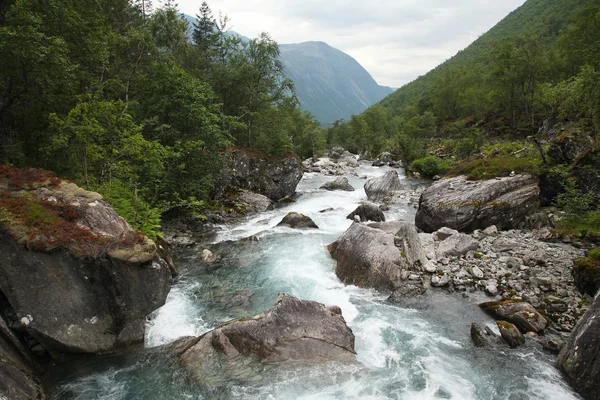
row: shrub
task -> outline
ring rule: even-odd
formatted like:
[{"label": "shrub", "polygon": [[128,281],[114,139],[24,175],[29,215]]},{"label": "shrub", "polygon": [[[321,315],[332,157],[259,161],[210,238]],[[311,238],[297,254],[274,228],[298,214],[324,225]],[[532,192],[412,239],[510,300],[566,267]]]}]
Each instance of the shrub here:
[{"label": "shrub", "polygon": [[435,156],[426,156],[416,160],[411,163],[411,169],[420,173],[425,177],[430,178],[434,177],[436,175],[440,175],[445,173],[451,168],[450,163],[446,161]]}]

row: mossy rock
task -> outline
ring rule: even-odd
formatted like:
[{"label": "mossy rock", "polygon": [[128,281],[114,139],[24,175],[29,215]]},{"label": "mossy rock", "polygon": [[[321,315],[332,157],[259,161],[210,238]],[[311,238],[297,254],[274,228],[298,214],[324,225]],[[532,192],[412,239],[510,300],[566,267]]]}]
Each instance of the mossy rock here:
[{"label": "mossy rock", "polygon": [[600,249],[595,249],[588,252],[587,257],[584,257],[575,259],[572,271],[575,284],[581,292],[594,296],[600,288],[600,260],[598,250]]}]

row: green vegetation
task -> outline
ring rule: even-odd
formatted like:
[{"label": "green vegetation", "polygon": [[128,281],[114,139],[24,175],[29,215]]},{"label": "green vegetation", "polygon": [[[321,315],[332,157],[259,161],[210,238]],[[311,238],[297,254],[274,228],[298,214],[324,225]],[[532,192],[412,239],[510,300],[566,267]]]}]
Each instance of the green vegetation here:
[{"label": "green vegetation", "polygon": [[153,10],[148,0],[102,0],[91,2],[67,0],[18,0],[0,8],[0,163],[17,167],[36,167],[51,170],[87,189],[99,191],[134,227],[152,236],[157,236],[160,215],[173,208],[197,209],[207,200],[215,179],[223,165],[221,150],[233,145],[257,148],[274,155],[294,151],[304,156],[320,154],[325,148],[325,133],[308,114],[300,111],[291,81],[284,76],[277,43],[264,33],[248,42],[227,33],[228,19],[215,20],[208,4],[202,3],[196,23],[191,27],[181,18],[173,1]]},{"label": "green vegetation", "polygon": [[540,161],[532,159],[517,158],[506,156],[505,157],[483,158],[471,160],[467,160],[453,168],[448,173],[449,176],[453,176],[466,175],[470,180],[488,179],[496,177],[508,176],[513,172],[517,174],[522,173],[526,173],[538,175],[540,170]]},{"label": "green vegetation", "polygon": [[427,156],[416,160],[411,163],[411,169],[420,173],[427,178],[431,178],[437,175],[441,175],[447,172],[451,168],[450,163],[437,157],[433,156]]}]

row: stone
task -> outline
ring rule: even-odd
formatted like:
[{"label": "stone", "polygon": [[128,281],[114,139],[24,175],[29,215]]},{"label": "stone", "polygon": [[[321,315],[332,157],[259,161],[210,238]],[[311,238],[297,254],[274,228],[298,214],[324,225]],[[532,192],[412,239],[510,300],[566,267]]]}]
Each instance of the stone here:
[{"label": "stone", "polygon": [[[372,287],[378,289],[390,289],[401,284],[402,280],[402,271],[421,271],[427,260],[422,251],[414,225],[407,222],[397,221],[394,225],[400,237],[393,233],[354,222],[339,239],[329,245],[328,249],[333,258],[337,261],[336,274],[344,283],[356,285],[362,287]],[[391,223],[384,223],[389,228]],[[401,248],[397,247],[396,242]]]},{"label": "stone", "polygon": [[473,343],[476,347],[483,347],[487,345],[488,341],[480,327],[479,327],[477,323],[473,322],[471,325],[470,332],[471,339]]},{"label": "stone", "polygon": [[500,320],[501,321],[496,321],[498,327],[503,340],[512,348],[519,347],[525,343],[525,339],[523,335],[516,326],[509,322]]},{"label": "stone", "polygon": [[49,397],[44,388],[40,373],[35,366],[32,355],[15,334],[7,325],[3,317],[0,314],[0,399],[13,400],[27,400],[31,399],[42,400],[48,399]]},{"label": "stone", "polygon": [[426,293],[426,289],[422,284],[418,283],[403,283],[395,289],[389,297],[388,296],[388,301],[396,303],[401,303],[408,299],[419,297]]},{"label": "stone", "polygon": [[548,322],[531,304],[515,300],[504,300],[502,301],[487,302],[479,304],[480,308],[495,318],[505,320],[517,326],[521,332],[525,333],[530,332],[534,332],[538,333],[542,331],[548,326]]},{"label": "stone", "polygon": [[491,279],[485,282],[485,291],[487,295],[491,296],[495,296],[499,293],[498,288],[498,284],[496,280],[495,279]]},{"label": "stone", "polygon": [[295,212],[289,212],[276,226],[287,226],[291,228],[298,229],[306,229],[310,228],[314,229],[318,229],[318,227],[311,218],[303,214]]},{"label": "stone", "polygon": [[437,246],[436,253],[438,258],[453,257],[458,257],[463,255],[467,253],[468,251],[477,249],[480,243],[469,235],[464,234],[460,234],[456,234],[448,237],[444,240],[438,243],[438,248]]},{"label": "stone", "polygon": [[588,252],[588,257],[576,258],[573,263],[572,272],[575,284],[579,290],[583,293],[593,296],[597,293],[600,288],[600,259],[592,257],[590,257]]},{"label": "stone", "polygon": [[446,227],[442,227],[436,231],[432,234],[433,238],[437,241],[442,241],[451,236],[459,233],[457,230]]},{"label": "stone", "polygon": [[383,177],[369,179],[365,184],[364,187],[367,197],[371,201],[383,201],[387,197],[391,196],[393,193],[402,189],[402,186],[397,171],[393,170],[387,172]]},{"label": "stone", "polygon": [[264,152],[254,149],[231,148],[226,151],[223,157],[229,161],[224,163],[225,167],[220,175],[215,181],[215,186],[211,194],[213,198],[222,198],[230,187],[234,187],[251,191],[265,196],[274,201],[293,195],[299,182],[303,175],[302,164],[296,156],[269,156]]},{"label": "stone", "polygon": [[591,305],[578,322],[572,332],[567,342],[560,352],[557,361],[557,365],[564,373],[570,383],[579,394],[586,400],[596,400],[600,399],[600,381],[598,378],[600,374],[600,343],[600,291],[595,297]]},{"label": "stone", "polygon": [[447,227],[461,231],[470,232],[476,229],[483,229],[494,224],[500,229],[518,228],[524,225],[528,216],[539,210],[539,190],[537,178],[527,175],[515,175],[517,176],[478,181],[469,181],[463,176],[441,180],[434,183],[422,193],[415,219],[417,227],[426,232],[433,232],[442,227]]},{"label": "stone", "polygon": [[[55,233],[36,232],[36,244],[30,243],[16,232],[16,228],[22,233],[35,228],[18,222],[0,226],[0,290],[14,310],[17,318],[23,322],[23,329],[51,354],[64,352],[97,353],[112,351],[120,347],[143,341],[145,320],[148,315],[164,304],[171,285],[173,270],[165,248],[159,249],[155,242],[145,236],[137,234],[97,193],[85,191],[72,183],[57,179],[53,182],[42,184],[36,188],[14,192],[10,189],[0,190],[5,196],[21,196],[27,193],[30,199],[37,198],[49,204],[62,207],[72,215],[72,219],[62,221],[69,231],[59,232],[60,241],[56,241]],[[2,183],[0,177],[0,188],[7,188]]]},{"label": "stone", "polygon": [[351,186],[346,177],[341,177],[339,178],[338,178],[333,181],[327,182],[319,188],[324,189],[330,191],[340,190],[345,191],[352,191],[356,190]]},{"label": "stone", "polygon": [[313,301],[302,300],[292,296],[280,294],[274,306],[260,315],[247,319],[232,320],[197,338],[185,338],[170,346],[170,350],[175,353],[195,381],[208,386],[217,386],[224,385],[232,379],[241,378],[248,369],[261,370],[263,363],[277,363],[290,362],[310,365],[331,362],[351,363],[357,361],[354,347],[355,337],[351,330],[346,324],[339,307],[329,307]]},{"label": "stone", "polygon": [[450,276],[448,273],[444,273],[440,275],[435,274],[437,275],[432,276],[431,281],[431,285],[435,287],[443,287],[449,284],[450,280]]},{"label": "stone", "polygon": [[435,244],[434,239],[432,234],[424,233],[420,232],[422,233],[417,234],[419,235],[419,239],[424,250],[427,258],[430,260],[434,260],[437,258],[435,252]]},{"label": "stone", "polygon": [[216,258],[214,254],[209,250],[208,249],[204,249],[200,254],[200,258],[204,261],[209,262],[214,262]]},{"label": "stone", "polygon": [[360,222],[372,221],[377,222],[381,222],[385,221],[385,216],[378,205],[374,203],[368,202],[363,202],[351,213],[345,218],[353,220],[358,216]]},{"label": "stone", "polygon": [[484,278],[484,274],[482,270],[479,267],[475,266],[471,269],[471,275],[475,278],[479,279],[483,279]]}]

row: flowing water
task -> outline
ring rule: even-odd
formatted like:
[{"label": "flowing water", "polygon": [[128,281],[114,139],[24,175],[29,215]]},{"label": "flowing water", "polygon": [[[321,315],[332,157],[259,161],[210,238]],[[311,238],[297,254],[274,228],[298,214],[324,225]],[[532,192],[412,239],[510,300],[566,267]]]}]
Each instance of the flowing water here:
[{"label": "flowing water", "polygon": [[[79,360],[57,374],[53,399],[61,399],[345,399],[480,399],[485,400],[578,399],[553,366],[553,358],[535,347],[483,349],[473,347],[468,337],[471,322],[496,326],[475,304],[483,298],[473,294],[464,299],[456,294],[436,292],[410,307],[397,306],[386,301],[386,296],[375,291],[341,284],[334,272],[335,264],[325,246],[337,239],[352,223],[344,218],[366,197],[362,187],[365,181],[354,177],[348,177],[356,192],[327,192],[317,188],[332,178],[308,172],[299,185],[297,202],[222,229],[213,243],[207,246],[218,258],[213,264],[200,261],[197,254],[201,249],[179,251],[176,258],[182,274],[168,296],[167,303],[148,319],[144,350],[132,354]],[[359,364],[311,366],[285,365],[266,365],[262,371],[242,371],[239,379],[208,388],[193,384],[163,347],[183,336],[197,336],[229,319],[255,315],[271,307],[280,292],[341,307],[345,319],[355,334]],[[275,226],[288,211],[301,212],[311,217],[319,226],[319,230],[298,231]],[[415,208],[397,206],[386,212],[387,219],[414,219]],[[370,177],[383,175],[388,169],[361,165],[357,173]],[[238,241],[251,235],[258,237],[259,241]],[[404,179],[404,185],[419,185]]]}]

